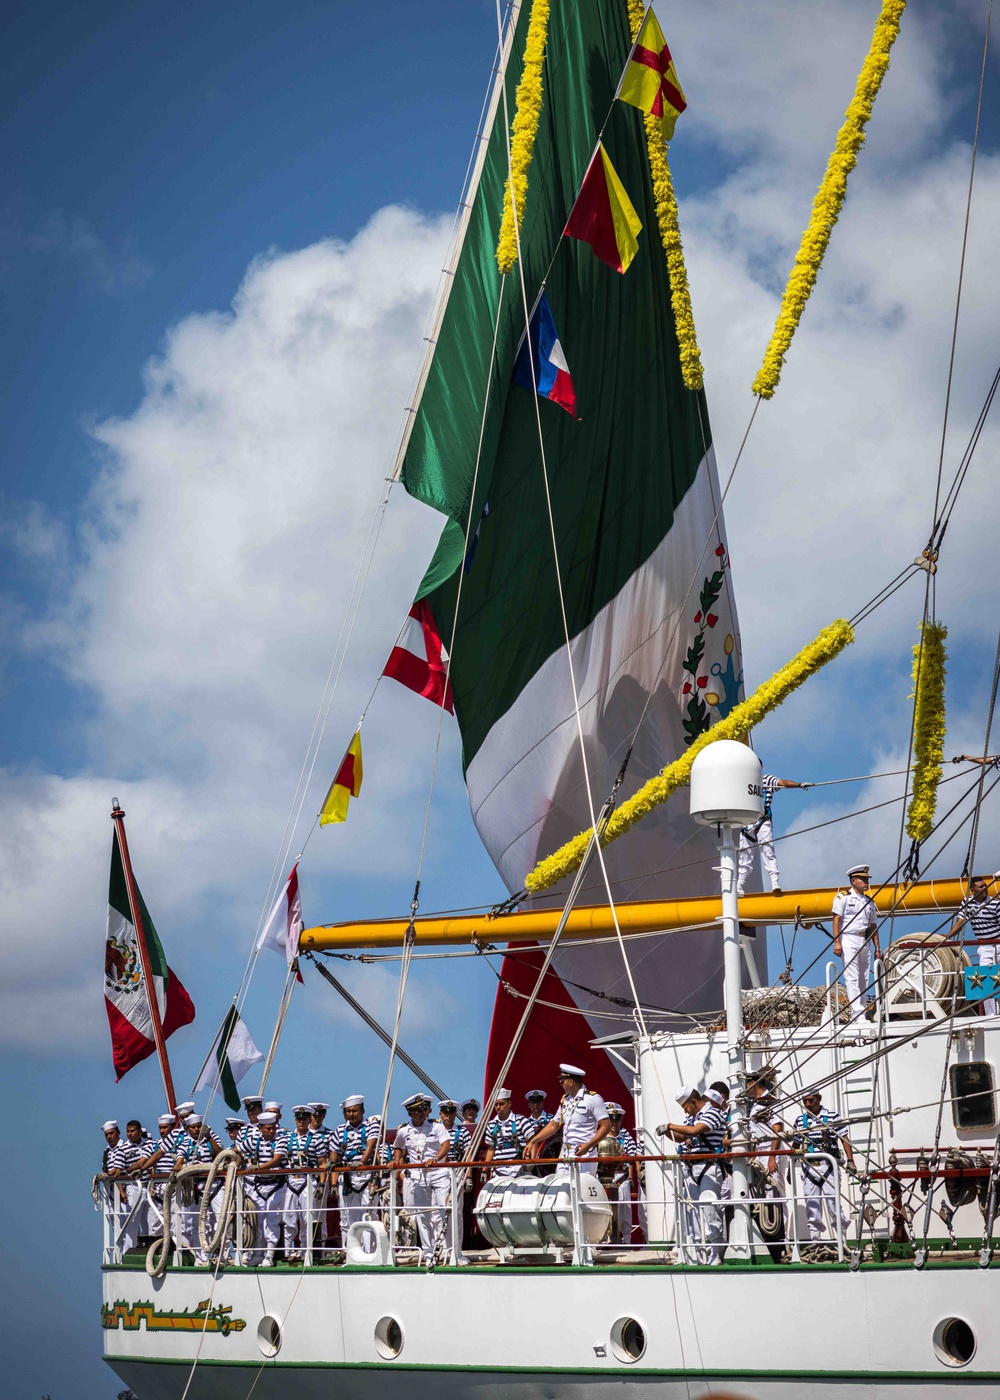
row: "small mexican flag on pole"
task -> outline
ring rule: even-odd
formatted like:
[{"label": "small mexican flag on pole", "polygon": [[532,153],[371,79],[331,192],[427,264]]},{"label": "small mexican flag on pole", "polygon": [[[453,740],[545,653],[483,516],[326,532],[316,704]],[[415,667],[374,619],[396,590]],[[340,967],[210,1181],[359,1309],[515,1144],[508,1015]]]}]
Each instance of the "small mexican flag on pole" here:
[{"label": "small mexican flag on pole", "polygon": [[165,1041],[176,1029],[195,1020],[195,1008],[183,986],[167,964],[160,940],[132,873],[124,824],[124,813],[115,801],[112,813],[114,824],[105,951],[105,999],[112,1040],[114,1064],[118,1080],[135,1065],[154,1052],[158,1054],[168,1105],[173,1112],[175,1102]]},{"label": "small mexican flag on pole", "polygon": [[234,1111],[239,1109],[241,1101],[237,1086],[249,1069],[264,1059],[263,1053],[258,1050],[236,1008],[232,1005],[227,1012],[214,1046],[214,1055],[211,1051],[195,1086],[195,1091],[220,1087],[225,1102]]}]

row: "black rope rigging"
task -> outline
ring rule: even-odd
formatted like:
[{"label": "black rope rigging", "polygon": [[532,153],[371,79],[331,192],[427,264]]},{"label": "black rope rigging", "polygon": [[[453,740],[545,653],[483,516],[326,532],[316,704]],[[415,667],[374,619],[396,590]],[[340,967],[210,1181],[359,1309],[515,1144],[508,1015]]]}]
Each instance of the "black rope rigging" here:
[{"label": "black rope rigging", "polygon": [[[983,762],[980,768],[979,783],[979,801],[981,801],[987,768],[995,765],[986,762],[989,756],[990,741],[1000,679],[1000,632],[998,632],[997,646],[996,650],[989,707],[985,731],[983,754]],[[976,846],[979,827],[979,803],[977,802],[976,814],[972,826],[963,872],[963,879],[970,878],[974,869]]]}]

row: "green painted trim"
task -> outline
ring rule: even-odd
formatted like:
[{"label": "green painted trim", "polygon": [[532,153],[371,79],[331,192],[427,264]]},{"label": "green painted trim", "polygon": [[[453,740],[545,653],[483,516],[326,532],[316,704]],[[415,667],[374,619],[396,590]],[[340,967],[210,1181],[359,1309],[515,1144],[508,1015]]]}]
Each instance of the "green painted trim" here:
[{"label": "green painted trim", "polygon": [[[1000,1372],[908,1371],[807,1370],[763,1370],[727,1369],[700,1370],[679,1368],[642,1368],[632,1365],[610,1365],[606,1367],[526,1367],[441,1364],[437,1365],[421,1365],[399,1361],[387,1363],[290,1362],[271,1359],[230,1361],[203,1357],[198,1365],[261,1369],[265,1366],[290,1370],[337,1370],[478,1373],[517,1375],[593,1375],[622,1377],[630,1374],[682,1378],[701,1381],[721,1379],[834,1380],[932,1380],[948,1382],[989,1381],[1000,1380]],[[113,1367],[116,1362],[191,1366],[191,1358],[115,1356],[105,1354],[102,1359]]]}]

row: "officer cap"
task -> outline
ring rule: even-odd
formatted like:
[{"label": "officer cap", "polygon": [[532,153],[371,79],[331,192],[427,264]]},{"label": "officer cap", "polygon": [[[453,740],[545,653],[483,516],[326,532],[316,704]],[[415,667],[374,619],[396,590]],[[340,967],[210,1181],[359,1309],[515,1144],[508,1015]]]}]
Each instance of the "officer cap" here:
[{"label": "officer cap", "polygon": [[266,1112],[271,1113],[280,1114],[283,1106],[281,1102],[275,1101],[269,1101],[263,1105]]},{"label": "officer cap", "polygon": [[512,1097],[510,1089],[503,1087],[496,1091],[495,1097],[497,1101],[509,1101]]},{"label": "officer cap", "polygon": [[265,1125],[275,1123],[277,1122],[277,1114],[270,1112],[264,1112],[259,1115],[258,1122]]},{"label": "officer cap", "polygon": [[481,1106],[479,1101],[475,1098],[471,1097],[462,1102],[460,1106],[462,1110],[472,1107],[478,1111]]},{"label": "officer cap", "polygon": [[527,1092],[526,1096],[526,1100],[531,1101],[539,1101],[544,1100],[547,1096],[546,1092],[539,1089],[535,1089]]},{"label": "officer cap", "polygon": [[455,1100],[446,1098],[439,1101],[438,1109],[457,1109],[459,1106]]},{"label": "officer cap", "polygon": [[346,1097],[340,1104],[341,1110],[356,1106],[363,1106],[365,1101],[363,1094],[354,1094]]},{"label": "officer cap", "polygon": [[862,876],[867,879],[870,878],[870,869],[868,863],[851,866],[846,872],[849,879],[858,876]]},{"label": "officer cap", "polygon": [[403,1106],[408,1109],[425,1104],[429,1106],[431,1103],[431,1099],[424,1094],[419,1092],[413,1094],[403,1101]]},{"label": "officer cap", "polygon": [[717,1107],[721,1107],[724,1101],[722,1094],[711,1088],[705,1089],[705,1097]]},{"label": "officer cap", "polygon": [[225,1122],[227,1129],[246,1126],[245,1120],[241,1119],[238,1117],[230,1116],[225,1119]]},{"label": "officer cap", "polygon": [[311,1103],[310,1107],[314,1114],[323,1114],[328,1110],[329,1104],[318,1101]]},{"label": "officer cap", "polygon": [[586,1072],[579,1067],[568,1064],[559,1064],[560,1075],[567,1075],[582,1080],[586,1078]]},{"label": "officer cap", "polygon": [[613,1101],[606,1102],[606,1106],[609,1116],[623,1116],[624,1111],[621,1105]]},{"label": "officer cap", "polygon": [[107,1120],[102,1127],[102,1131],[107,1132],[118,1128],[118,1123],[114,1120]]},{"label": "officer cap", "polygon": [[181,1115],[187,1115],[194,1111],[195,1105],[193,1101],[186,1101],[177,1105],[177,1113]]},{"label": "officer cap", "polygon": [[682,1105],[692,1098],[698,1096],[698,1092],[696,1088],[690,1085],[685,1085],[678,1093],[676,1097],[678,1104]]},{"label": "officer cap", "polygon": [[312,1105],[301,1104],[293,1107],[293,1116],[298,1117],[311,1117],[313,1112]]},{"label": "officer cap", "polygon": [[263,1101],[260,1095],[256,1095],[254,1096],[247,1096],[242,1099],[242,1103],[248,1110],[257,1105],[262,1105]]}]

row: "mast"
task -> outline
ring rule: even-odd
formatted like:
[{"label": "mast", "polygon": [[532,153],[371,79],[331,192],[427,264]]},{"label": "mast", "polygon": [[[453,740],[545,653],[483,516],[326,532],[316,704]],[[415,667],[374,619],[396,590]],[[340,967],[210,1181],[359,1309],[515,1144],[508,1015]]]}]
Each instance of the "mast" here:
[{"label": "mast", "polygon": [[153,1037],[159,1062],[168,1108],[171,1113],[176,1112],[176,1099],[156,994],[152,976],[138,892],[131,865],[124,824],[125,812],[120,808],[117,799],[113,799],[112,819],[114,824],[125,877],[130,911],[134,928],[153,1032]]}]

